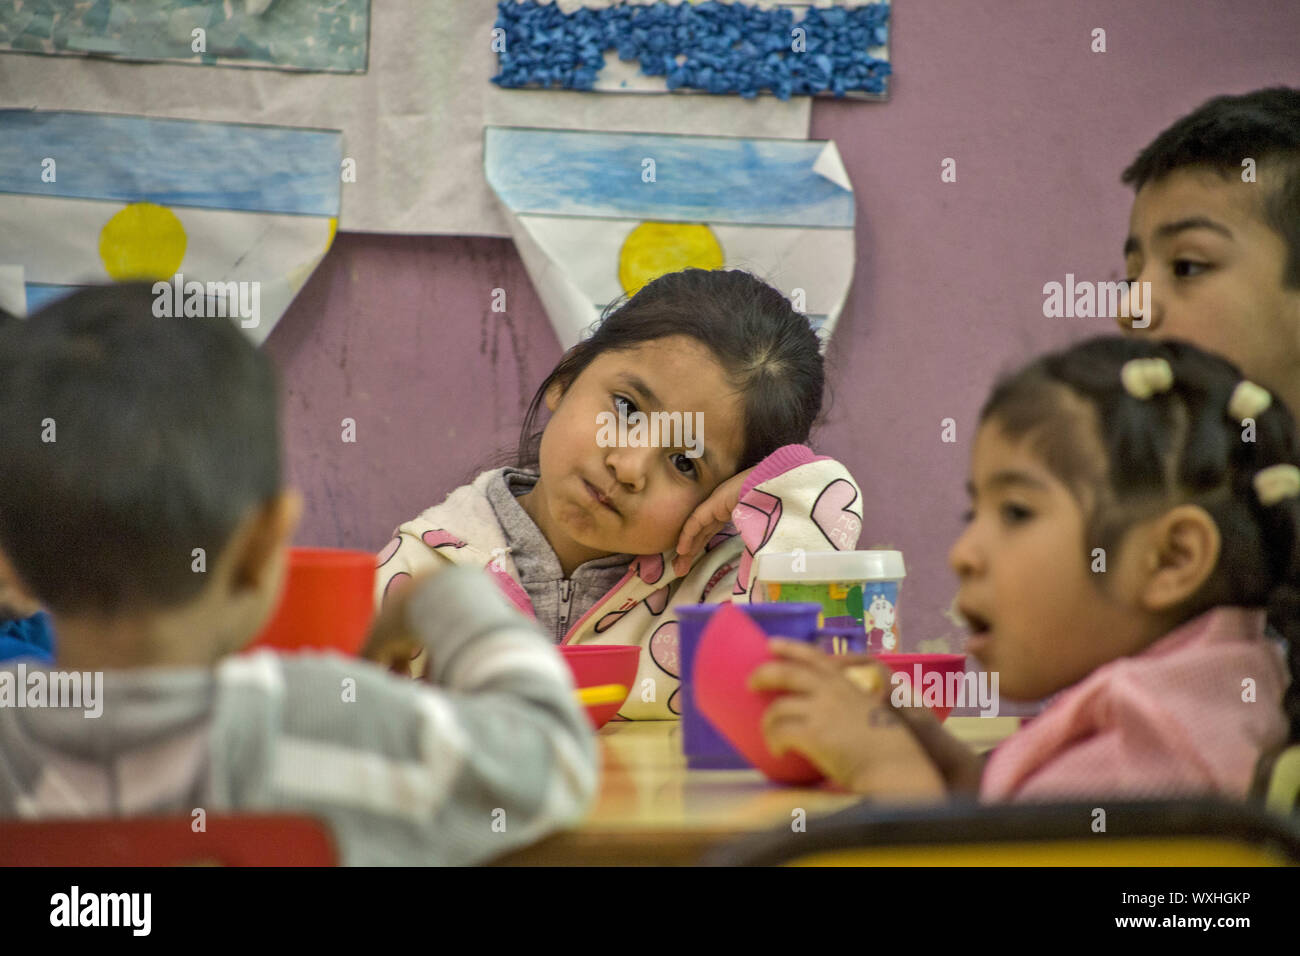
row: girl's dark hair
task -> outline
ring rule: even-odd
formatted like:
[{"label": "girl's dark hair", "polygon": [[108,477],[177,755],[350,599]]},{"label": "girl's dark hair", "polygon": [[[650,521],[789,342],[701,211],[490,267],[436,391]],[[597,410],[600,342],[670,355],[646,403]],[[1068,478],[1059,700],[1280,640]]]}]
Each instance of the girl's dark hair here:
[{"label": "girl's dark hair", "polygon": [[[993,420],[1010,440],[1028,440],[1051,472],[1070,488],[1085,510],[1088,551],[1099,546],[1110,552],[1130,526],[1179,503],[1200,504],[1218,524],[1222,547],[1214,572],[1187,607],[1187,619],[1218,604],[1268,608],[1272,624],[1288,641],[1291,684],[1284,699],[1294,741],[1300,735],[1300,582],[1300,499],[1291,497],[1265,508],[1258,498],[1252,479],[1260,470],[1279,463],[1300,464],[1294,417],[1275,395],[1268,409],[1244,424],[1229,417],[1229,400],[1244,376],[1230,362],[1187,343],[1106,336],[1095,338],[1040,358],[998,384],[981,412],[980,423]],[[1122,384],[1121,371],[1127,361],[1140,358],[1165,358],[1173,371],[1173,387],[1144,401],[1129,394]]]},{"label": "girl's dark hair", "polygon": [[537,465],[541,433],[535,423],[549,387],[558,381],[566,391],[590,363],[603,352],[631,349],[639,344],[670,336],[689,336],[706,346],[726,372],[730,385],[742,394],[745,435],[738,471],[750,468],[780,446],[806,442],[820,412],[825,383],[821,341],[809,323],[779,291],[745,271],[687,269],[659,277],[631,296],[610,304],[592,335],[571,348],[534,394],[523,422],[514,466],[529,469]]}]

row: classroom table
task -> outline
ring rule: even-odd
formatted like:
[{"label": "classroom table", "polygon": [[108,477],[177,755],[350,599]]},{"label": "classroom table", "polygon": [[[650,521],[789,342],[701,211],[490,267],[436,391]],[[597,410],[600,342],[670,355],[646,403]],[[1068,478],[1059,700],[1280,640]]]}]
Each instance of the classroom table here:
[{"label": "classroom table", "polygon": [[[580,825],[495,861],[495,865],[694,865],[708,850],[751,833],[791,824],[800,810],[809,818],[842,810],[862,798],[828,788],[793,788],[772,784],[757,770],[710,771],[688,769],[681,747],[681,726],[679,721],[615,721],[598,731],[603,763],[601,787],[595,807]],[[944,726],[981,753],[1017,729],[1019,717],[951,717]]]}]

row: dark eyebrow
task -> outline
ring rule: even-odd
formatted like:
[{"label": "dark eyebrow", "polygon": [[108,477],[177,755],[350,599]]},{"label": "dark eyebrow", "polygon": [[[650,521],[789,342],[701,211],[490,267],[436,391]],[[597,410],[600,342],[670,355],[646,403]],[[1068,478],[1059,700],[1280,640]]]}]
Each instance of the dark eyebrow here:
[{"label": "dark eyebrow", "polygon": [[[1161,240],[1168,239],[1179,233],[1194,229],[1207,229],[1218,233],[1231,240],[1234,236],[1230,230],[1224,225],[1204,216],[1194,216],[1163,224],[1155,230],[1155,238]],[[1126,257],[1132,253],[1141,250],[1141,244],[1137,237],[1131,235],[1126,238],[1124,246],[1124,253]]]},{"label": "dark eyebrow", "polygon": [[1233,238],[1232,232],[1225,226],[1204,216],[1195,216],[1162,225],[1157,229],[1155,234],[1157,238],[1164,239],[1169,238],[1178,233],[1193,229],[1208,229],[1219,233],[1229,239]]},{"label": "dark eyebrow", "polygon": [[640,393],[640,397],[644,399],[646,404],[654,405],[662,409],[663,403],[642,379],[633,374],[627,373],[622,376],[629,388]]},{"label": "dark eyebrow", "polygon": [[[1050,490],[1047,484],[1039,479],[1025,472],[1012,470],[1004,470],[995,473],[987,480],[987,487],[991,491],[1010,486],[1022,486],[1037,490],[1046,491]],[[965,484],[968,496],[972,498],[976,497],[976,490],[974,484],[969,481]]]}]

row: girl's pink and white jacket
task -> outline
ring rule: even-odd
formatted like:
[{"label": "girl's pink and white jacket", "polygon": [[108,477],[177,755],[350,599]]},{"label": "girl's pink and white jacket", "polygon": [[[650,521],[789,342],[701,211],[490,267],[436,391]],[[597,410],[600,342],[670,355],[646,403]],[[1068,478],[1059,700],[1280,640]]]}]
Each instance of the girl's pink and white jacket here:
[{"label": "girl's pink and white jacket", "polygon": [[1234,799],[1246,798],[1259,757],[1286,741],[1288,727],[1281,701],[1290,679],[1280,649],[1267,635],[1264,610],[1221,605],[1183,624],[1138,654],[1110,661],[1052,699],[1045,710],[995,749],[984,767],[979,796],[984,802],[1076,799],[1098,795],[1145,799],[1212,793]]},{"label": "girl's pink and white jacket", "polygon": [[[752,471],[741,490],[731,525],[714,536],[683,577],[672,570],[673,551],[633,557],[619,581],[566,631],[562,644],[635,644],[643,649],[634,688],[619,715],[627,719],[673,719],[680,715],[677,605],[756,601],[751,588],[756,555],[767,552],[849,550],[856,548],[862,524],[861,491],[847,469],[833,458],[816,455],[804,445],[787,445],[770,454]],[[391,586],[440,562],[484,569],[492,576],[508,598],[526,615],[536,616],[488,492],[504,469],[486,472],[416,518],[401,525],[379,556],[375,590],[379,602]]]}]

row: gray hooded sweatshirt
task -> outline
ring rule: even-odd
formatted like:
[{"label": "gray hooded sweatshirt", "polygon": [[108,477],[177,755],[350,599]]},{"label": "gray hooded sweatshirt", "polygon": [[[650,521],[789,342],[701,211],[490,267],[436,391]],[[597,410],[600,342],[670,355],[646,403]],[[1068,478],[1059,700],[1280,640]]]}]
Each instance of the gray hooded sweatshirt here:
[{"label": "gray hooded sweatshirt", "polygon": [[575,700],[569,671],[546,635],[514,609],[485,574],[451,567],[423,584],[407,615],[428,649],[429,683],[396,676],[367,661],[331,653],[278,654],[265,650],[223,659],[213,668],[142,668],[102,672],[102,699],[59,708],[52,692],[37,696],[34,685],[54,686],[35,661],[0,663],[0,815],[25,818],[80,817],[252,813],[306,813],[328,823],[344,864],[472,864],[508,852],[581,819],[597,791],[598,749],[585,715]]}]

